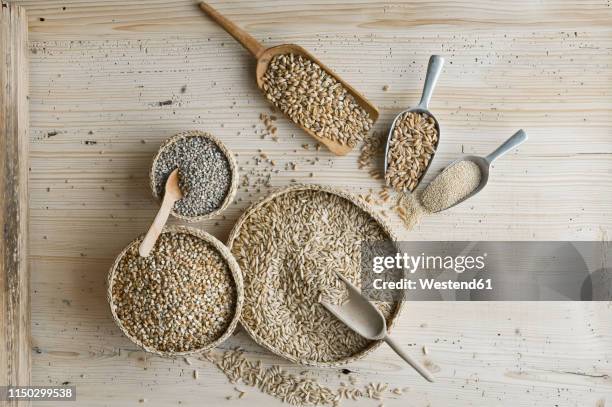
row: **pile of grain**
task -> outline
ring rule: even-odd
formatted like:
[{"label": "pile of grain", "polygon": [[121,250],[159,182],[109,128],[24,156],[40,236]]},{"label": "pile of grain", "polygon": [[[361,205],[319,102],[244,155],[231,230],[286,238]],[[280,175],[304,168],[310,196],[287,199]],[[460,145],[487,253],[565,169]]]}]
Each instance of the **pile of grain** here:
[{"label": "pile of grain", "polygon": [[[236,384],[241,382],[245,385],[258,388],[260,391],[289,404],[304,406],[316,406],[325,405],[340,406],[343,400],[353,400],[370,399],[382,402],[388,394],[396,398],[404,393],[409,388],[393,388],[387,383],[369,383],[363,386],[356,386],[357,378],[353,375],[347,376],[349,383],[341,383],[340,387],[332,388],[320,383],[316,378],[309,377],[310,371],[303,371],[298,375],[292,374],[275,365],[267,367],[263,365],[261,361],[250,361],[240,349],[226,351],[221,354],[209,353],[204,355],[205,359],[213,363],[226,375],[230,382]],[[238,398],[242,398],[247,394],[243,391],[239,391]]]},{"label": "pile of grain", "polygon": [[216,248],[198,237],[186,233],[164,232],[160,236],[150,255],[142,258],[137,251],[143,238],[133,241],[120,258],[110,281],[111,305],[114,314],[129,337],[145,347],[162,352],[185,352],[204,348],[222,336],[228,328],[234,316],[237,298],[236,287],[228,264]]},{"label": "pile of grain", "polygon": [[270,63],[263,79],[263,89],[268,99],[278,108],[296,123],[311,131],[319,137],[352,147],[362,140],[372,126],[373,122],[369,115],[356,101],[343,85],[331,76],[316,63],[303,56],[290,53],[275,56]]},{"label": "pile of grain", "polygon": [[424,216],[430,213],[424,208],[416,193],[399,197],[395,206],[395,210],[398,216],[402,221],[406,229],[410,230],[417,225],[423,216]]},{"label": "pile of grain", "polygon": [[184,197],[176,202],[173,210],[180,215],[188,217],[194,217],[206,215],[222,207],[230,191],[232,180],[232,170],[228,156],[207,133],[195,132],[188,132],[173,138],[163,146],[154,161],[152,173],[155,196],[163,197],[166,179],[174,169],[179,168],[179,185]]},{"label": "pile of grain", "polygon": [[388,165],[385,175],[386,184],[400,191],[413,191],[424,174],[434,154],[438,140],[438,134],[433,117],[424,113],[406,112],[396,121],[389,145],[387,160]]},{"label": "pile of grain", "polygon": [[[245,302],[241,318],[243,325],[255,339],[277,353],[295,362],[317,364],[345,361],[369,349],[373,344],[355,333],[325,310],[319,303],[321,296],[335,295],[345,287],[334,273],[339,271],[357,286],[361,286],[361,242],[392,239],[372,216],[345,198],[330,192],[297,187],[265,201],[245,214],[235,237],[230,240],[231,249],[244,273],[245,281]],[[392,303],[376,303],[389,321],[400,305]]]},{"label": "pile of grain", "polygon": [[462,160],[448,167],[429,184],[422,194],[420,199],[423,206],[428,212],[438,212],[447,209],[467,196],[479,186],[481,178],[481,172],[479,166],[473,162],[468,160]]}]

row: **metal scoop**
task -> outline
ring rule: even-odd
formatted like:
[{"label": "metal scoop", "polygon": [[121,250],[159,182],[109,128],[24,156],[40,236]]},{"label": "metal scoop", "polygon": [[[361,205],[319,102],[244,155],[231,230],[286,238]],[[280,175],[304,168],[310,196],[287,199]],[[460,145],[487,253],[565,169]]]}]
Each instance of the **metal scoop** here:
[{"label": "metal scoop", "polygon": [[484,188],[488,182],[491,164],[498,158],[502,156],[511,150],[517,147],[528,139],[527,135],[522,129],[518,131],[501,145],[486,157],[474,156],[466,156],[454,161],[443,170],[440,175],[449,168],[461,161],[471,161],[479,166],[481,174],[480,184],[468,195],[451,206],[443,210],[447,210],[474,196]]},{"label": "metal scoop", "polygon": [[348,300],[341,305],[332,304],[323,300],[320,301],[321,305],[337,318],[351,329],[363,337],[370,340],[383,340],[401,357],[420,374],[428,381],[434,382],[434,377],[426,368],[402,350],[400,346],[388,336],[387,332],[386,321],[383,315],[367,298],[362,295],[358,288],[351,283],[340,273],[336,273],[340,279],[344,282],[348,290],[349,296]]},{"label": "metal scoop", "polygon": [[397,121],[406,113],[411,112],[426,114],[433,118],[438,136],[432,157],[427,166],[421,175],[414,189],[416,189],[430,166],[440,141],[440,129],[438,121],[428,109],[428,106],[444,63],[444,58],[438,55],[432,55],[429,60],[426,77],[420,102],[416,107],[402,111],[394,119],[390,128],[385,145],[384,166],[384,173],[386,174],[388,167],[388,160],[390,143],[392,138]]}]

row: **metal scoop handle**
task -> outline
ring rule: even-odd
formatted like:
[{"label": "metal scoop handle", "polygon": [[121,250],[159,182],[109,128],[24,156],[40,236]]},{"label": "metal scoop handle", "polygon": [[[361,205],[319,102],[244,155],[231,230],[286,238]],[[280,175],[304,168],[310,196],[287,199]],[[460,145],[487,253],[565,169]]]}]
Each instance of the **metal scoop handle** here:
[{"label": "metal scoop handle", "polygon": [[438,79],[442,70],[444,63],[444,58],[438,55],[432,55],[429,60],[428,67],[425,80],[421,99],[418,106],[420,108],[427,110],[435,87]]},{"label": "metal scoop handle", "polygon": [[522,129],[518,131],[501,145],[495,150],[487,156],[486,155],[486,159],[490,164],[495,160],[521,144],[528,139],[527,135]]}]

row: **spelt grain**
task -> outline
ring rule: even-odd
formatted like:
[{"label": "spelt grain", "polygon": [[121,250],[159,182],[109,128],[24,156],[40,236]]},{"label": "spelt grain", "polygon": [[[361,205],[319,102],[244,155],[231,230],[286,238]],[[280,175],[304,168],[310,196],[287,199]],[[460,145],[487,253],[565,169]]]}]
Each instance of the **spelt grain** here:
[{"label": "spelt grain", "polygon": [[433,157],[438,141],[438,134],[433,117],[424,113],[406,112],[396,121],[389,144],[387,160],[388,164],[385,175],[385,179],[388,185],[400,191],[413,191],[420,181]]},{"label": "spelt grain", "polygon": [[291,53],[274,56],[263,78],[263,90],[269,100],[292,120],[311,131],[319,137],[352,147],[366,135],[373,123],[368,113],[359,105],[351,94],[333,77],[324,70],[316,63],[303,56]]}]

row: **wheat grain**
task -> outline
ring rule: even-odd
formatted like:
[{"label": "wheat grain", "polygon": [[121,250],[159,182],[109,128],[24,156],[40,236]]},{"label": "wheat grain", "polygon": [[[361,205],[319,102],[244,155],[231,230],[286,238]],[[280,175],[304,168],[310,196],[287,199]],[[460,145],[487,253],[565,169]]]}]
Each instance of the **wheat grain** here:
[{"label": "wheat grain", "polygon": [[275,56],[270,63],[263,78],[263,90],[269,100],[292,120],[312,132],[319,137],[352,147],[362,140],[372,126],[373,122],[369,115],[357,102],[344,86],[313,61],[301,55],[290,53]]}]

